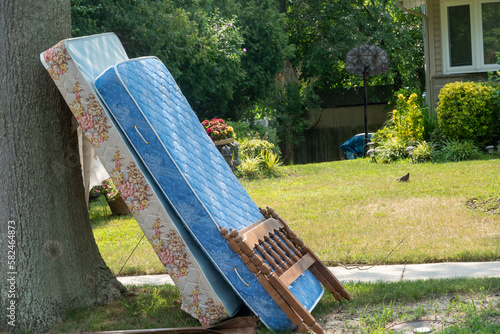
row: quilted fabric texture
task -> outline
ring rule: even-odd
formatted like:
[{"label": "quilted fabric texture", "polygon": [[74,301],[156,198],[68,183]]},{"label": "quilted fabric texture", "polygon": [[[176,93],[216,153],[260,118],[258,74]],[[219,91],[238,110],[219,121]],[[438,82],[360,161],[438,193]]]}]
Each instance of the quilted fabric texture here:
[{"label": "quilted fabric texture", "polygon": [[[209,257],[245,302],[260,318],[267,327],[277,330],[289,329],[294,327],[288,318],[259,283],[254,275],[231,249],[219,231],[219,226],[240,229],[262,218],[258,209],[234,175],[206,133],[167,69],[157,58],[146,57],[120,63],[109,69],[96,79],[96,89],[113,116],[175,210]],[[299,301],[311,311],[323,293],[323,288],[311,272],[307,271],[289,287]]]},{"label": "quilted fabric texture", "polygon": [[186,229],[159,190],[140,160],[130,148],[127,141],[122,140],[123,136],[98,99],[92,83],[97,75],[112,64],[128,58],[115,34],[103,34],[62,41],[41,54],[41,60],[51,76],[104,166],[107,170],[133,213],[136,220],[182,295],[182,309],[198,319],[204,325],[208,326],[219,322],[234,314],[241,307],[241,302],[208,259]]}]

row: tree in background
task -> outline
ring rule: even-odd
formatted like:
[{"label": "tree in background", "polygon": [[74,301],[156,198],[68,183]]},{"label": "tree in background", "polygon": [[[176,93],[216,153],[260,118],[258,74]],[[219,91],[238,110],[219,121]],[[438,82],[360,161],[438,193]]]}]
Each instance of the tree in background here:
[{"label": "tree in background", "polygon": [[395,90],[404,87],[415,88],[419,90],[424,87],[424,66],[423,41],[420,18],[406,14],[397,8],[394,0],[373,0],[369,1],[357,0],[299,0],[289,3],[287,17],[291,43],[296,47],[296,62],[302,62],[304,76],[318,78],[317,84],[319,95],[325,95],[333,88],[348,88],[362,85],[360,77],[348,74],[344,69],[344,62],[347,52],[354,47],[363,44],[372,44],[383,48],[390,56],[390,70],[385,74],[369,78],[369,85],[382,84],[395,84]]},{"label": "tree in background", "polygon": [[283,64],[287,51],[287,38],[284,18],[278,14],[277,3],[273,0],[209,0],[199,1],[177,0],[155,0],[147,1],[125,0],[72,0],[73,35],[78,36],[112,31],[116,33],[122,42],[130,57],[154,55],[161,59],[169,69],[199,118],[219,117],[233,119],[238,119],[244,110],[252,106],[269,88]]},{"label": "tree in background", "polygon": [[296,145],[304,141],[304,132],[308,125],[304,116],[306,112],[317,112],[320,108],[320,102],[319,98],[314,91],[314,86],[315,80],[311,78],[306,80],[302,78],[300,67],[294,68],[290,62],[286,62],[282,73],[278,74],[276,78],[275,89],[269,96],[268,104],[273,108],[273,116],[276,120],[277,134],[280,141],[281,150],[284,156],[285,163],[289,164],[293,164],[294,160],[294,152]]},{"label": "tree in background", "polygon": [[0,69],[0,201],[0,315],[0,331],[13,332],[23,331],[37,333],[45,332],[72,310],[106,303],[120,296],[125,289],[116,279],[101,257],[94,239],[89,219],[78,151],[78,140],[72,124],[72,116],[61,95],[40,62],[39,54],[63,39],[70,37],[70,3],[66,0],[7,0],[0,3],[0,59],[3,65]]}]

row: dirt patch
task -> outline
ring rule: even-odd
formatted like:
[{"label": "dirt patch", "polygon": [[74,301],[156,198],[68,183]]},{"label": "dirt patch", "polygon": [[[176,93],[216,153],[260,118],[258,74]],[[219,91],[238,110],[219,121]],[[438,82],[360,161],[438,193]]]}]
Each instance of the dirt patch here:
[{"label": "dirt patch", "polygon": [[500,196],[498,197],[494,197],[485,199],[477,198],[472,198],[467,200],[466,205],[468,208],[474,210],[482,212],[487,212],[493,214],[500,215]]},{"label": "dirt patch", "polygon": [[[416,328],[429,328],[434,332],[458,323],[464,320],[465,316],[464,305],[473,302],[477,309],[484,309],[489,308],[498,309],[500,306],[500,294],[477,297],[473,297],[465,295],[457,297],[452,297],[448,296],[411,303],[389,305],[374,307],[359,308],[354,310],[348,307],[335,310],[317,320],[323,328],[325,333],[333,334],[348,333],[359,333],[368,328],[382,317],[386,316],[386,323],[383,327],[390,333],[402,333],[406,334],[413,333]],[[493,324],[500,324],[500,316],[488,317],[488,321]]]}]

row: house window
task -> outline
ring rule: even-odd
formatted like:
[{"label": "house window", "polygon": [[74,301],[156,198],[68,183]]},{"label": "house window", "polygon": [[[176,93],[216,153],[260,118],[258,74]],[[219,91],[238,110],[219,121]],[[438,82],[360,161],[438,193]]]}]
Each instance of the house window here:
[{"label": "house window", "polygon": [[444,69],[445,73],[481,72],[492,70],[497,70],[499,67],[496,63],[495,53],[500,52],[500,2],[489,0],[467,0],[451,1],[443,0],[441,9],[442,17],[443,54],[444,58]]}]

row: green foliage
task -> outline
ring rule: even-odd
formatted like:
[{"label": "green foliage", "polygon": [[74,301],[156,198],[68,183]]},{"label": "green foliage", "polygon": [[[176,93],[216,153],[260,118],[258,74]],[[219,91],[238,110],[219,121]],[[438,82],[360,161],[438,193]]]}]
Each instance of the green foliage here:
[{"label": "green foliage", "polygon": [[280,163],[278,154],[268,151],[264,154],[262,161],[262,165],[265,171],[268,173],[272,175],[276,175],[278,172],[278,167],[282,164]]},{"label": "green foliage", "polygon": [[250,159],[258,157],[262,157],[269,153],[273,153],[275,146],[271,143],[265,140],[257,139],[251,139],[247,140],[240,141],[239,155],[240,154],[242,158],[246,159]]},{"label": "green foliage", "polygon": [[489,142],[497,129],[498,125],[498,121],[495,110],[493,96],[494,89],[490,86],[477,82],[456,82],[445,85],[441,90],[439,96],[439,101],[436,111],[438,117],[439,125],[445,137],[449,139],[472,141],[483,144]]},{"label": "green foliage", "polygon": [[369,85],[384,84],[395,84],[397,89],[404,87],[413,88],[420,91],[425,84],[423,39],[422,32],[422,19],[416,16],[406,14],[399,9],[394,1],[310,0],[297,0],[289,3],[287,17],[291,33],[290,42],[296,46],[297,61],[302,61],[305,76],[318,78],[317,87],[321,95],[326,94],[333,88],[348,88],[354,86],[362,86],[362,76],[347,73],[344,69],[345,56],[350,49],[362,44],[370,44],[379,46],[387,51],[390,57],[390,68],[388,72],[381,75],[369,77]]},{"label": "green foliage", "polygon": [[106,199],[108,201],[113,201],[118,198],[120,197],[120,195],[114,184],[111,179],[112,178],[109,178],[105,180],[99,185],[94,186],[90,191],[90,198],[94,198],[96,199],[100,197],[102,194]]},{"label": "green foliage", "polygon": [[112,31],[118,35],[130,57],[147,56],[156,56],[164,62],[200,119],[211,117],[237,119],[242,111],[263,96],[264,92],[268,91],[285,58],[288,54],[286,27],[272,0],[243,1],[239,0],[208,0],[200,1],[178,0],[72,0],[72,36],[80,36]]},{"label": "green foliage", "polygon": [[242,160],[242,164],[238,167],[238,171],[244,176],[250,178],[254,178],[262,172],[270,176],[276,176],[279,174],[278,169],[281,164],[278,151],[276,153],[274,144],[262,139],[252,138],[254,139],[248,139],[241,141],[239,153]]},{"label": "green foliage", "polygon": [[454,162],[481,159],[481,153],[473,141],[467,140],[469,141],[464,140],[448,139],[443,144],[440,150],[436,151],[434,158],[437,160],[446,161],[454,161]]},{"label": "green foliage", "polygon": [[439,125],[437,116],[435,112],[431,112],[429,107],[427,106],[422,108],[423,123],[424,129],[423,136],[424,140],[429,141],[436,141],[441,142],[442,140],[441,131]]},{"label": "green foliage", "polygon": [[413,151],[414,161],[419,163],[431,161],[432,155],[434,151],[434,146],[425,141],[423,141],[416,146]]},{"label": "green foliage", "polygon": [[387,125],[375,133],[372,139],[378,146],[376,149],[378,161],[391,163],[409,157],[405,149],[409,146],[416,146],[415,149],[419,155],[417,161],[426,161],[430,159],[430,155],[432,151],[432,147],[424,141],[424,117],[422,113],[421,100],[416,93],[411,93],[407,99],[402,92],[397,92],[395,104],[397,104]]},{"label": "green foliage", "polygon": [[411,143],[421,141],[423,140],[424,126],[423,118],[417,94],[413,93],[407,100],[402,93],[397,96],[396,109],[393,110],[392,121],[393,121],[394,129],[399,140],[405,143]]},{"label": "green foliage", "polygon": [[255,157],[248,157],[244,158],[240,165],[238,167],[238,171],[242,173],[243,176],[249,178],[253,178],[257,176],[259,172],[259,167],[262,160],[263,159],[259,156]]},{"label": "green foliage", "polygon": [[313,78],[305,79],[301,77],[301,67],[293,68],[290,62],[286,61],[283,72],[279,74],[276,79],[275,89],[272,93],[268,101],[269,105],[274,109],[277,128],[277,134],[279,142],[283,144],[282,149],[286,163],[293,163],[295,146],[305,140],[304,133],[308,125],[304,117],[305,112],[315,112],[320,109],[320,103],[318,95],[316,95],[313,88],[315,80]]},{"label": "green foliage", "polygon": [[254,139],[259,139],[266,140],[274,145],[273,151],[280,154],[276,132],[276,128],[270,126],[266,127],[261,125],[252,125],[246,122],[234,122],[228,121],[227,124],[233,127],[234,132],[236,140],[240,141]]},{"label": "green foliage", "polygon": [[407,157],[407,154],[405,150],[407,146],[406,147],[405,143],[397,139],[397,137],[393,137],[379,142],[379,146],[376,149],[376,155],[377,159],[381,162],[387,163],[391,163],[396,162]]}]

